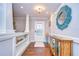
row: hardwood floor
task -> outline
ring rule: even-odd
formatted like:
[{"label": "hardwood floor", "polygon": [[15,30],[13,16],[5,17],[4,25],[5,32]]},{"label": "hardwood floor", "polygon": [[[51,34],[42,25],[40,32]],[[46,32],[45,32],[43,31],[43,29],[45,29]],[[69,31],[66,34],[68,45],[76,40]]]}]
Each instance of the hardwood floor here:
[{"label": "hardwood floor", "polygon": [[44,42],[45,46],[46,47],[34,47],[35,42],[34,44],[34,42],[30,44],[25,51],[22,56],[52,56],[52,55],[49,44],[45,43]]}]

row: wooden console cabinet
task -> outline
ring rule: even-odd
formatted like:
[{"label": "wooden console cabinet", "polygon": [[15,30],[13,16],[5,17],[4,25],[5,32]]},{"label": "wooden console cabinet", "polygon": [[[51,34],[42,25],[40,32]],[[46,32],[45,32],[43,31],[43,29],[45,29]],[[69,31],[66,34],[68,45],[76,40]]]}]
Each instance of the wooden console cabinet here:
[{"label": "wooden console cabinet", "polygon": [[[74,41],[70,40],[68,40],[64,39],[66,40],[61,39],[57,39],[52,37],[51,36],[50,43],[52,49],[52,53],[56,56],[72,56],[72,42]],[[53,43],[53,41],[54,41],[54,42]]]},{"label": "wooden console cabinet", "polygon": [[58,55],[61,56],[71,56],[72,54],[72,40],[58,40],[58,50],[57,48],[58,52]]}]

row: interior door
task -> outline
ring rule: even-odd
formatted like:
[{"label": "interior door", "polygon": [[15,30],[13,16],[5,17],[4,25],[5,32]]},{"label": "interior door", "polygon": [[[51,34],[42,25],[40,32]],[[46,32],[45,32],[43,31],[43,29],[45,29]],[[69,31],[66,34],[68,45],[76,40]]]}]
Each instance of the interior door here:
[{"label": "interior door", "polygon": [[43,21],[35,21],[35,41],[37,42],[38,41],[45,42],[45,22]]}]

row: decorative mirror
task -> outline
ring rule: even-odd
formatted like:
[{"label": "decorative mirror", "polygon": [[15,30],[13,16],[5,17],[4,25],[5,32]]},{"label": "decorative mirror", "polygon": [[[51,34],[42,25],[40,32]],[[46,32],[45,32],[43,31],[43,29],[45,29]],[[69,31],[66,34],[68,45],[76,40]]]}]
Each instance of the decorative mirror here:
[{"label": "decorative mirror", "polygon": [[63,30],[68,27],[68,26],[70,22],[72,17],[71,14],[71,8],[68,6],[66,5],[62,7],[59,11],[57,15],[56,22],[57,27],[62,30]]}]

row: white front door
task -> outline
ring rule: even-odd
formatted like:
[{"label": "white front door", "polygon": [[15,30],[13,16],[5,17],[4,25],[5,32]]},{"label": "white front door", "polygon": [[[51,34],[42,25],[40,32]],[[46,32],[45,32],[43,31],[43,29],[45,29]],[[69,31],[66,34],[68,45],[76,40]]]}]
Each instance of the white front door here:
[{"label": "white front door", "polygon": [[45,42],[45,22],[43,21],[35,21],[35,42],[39,41],[44,42]]}]

